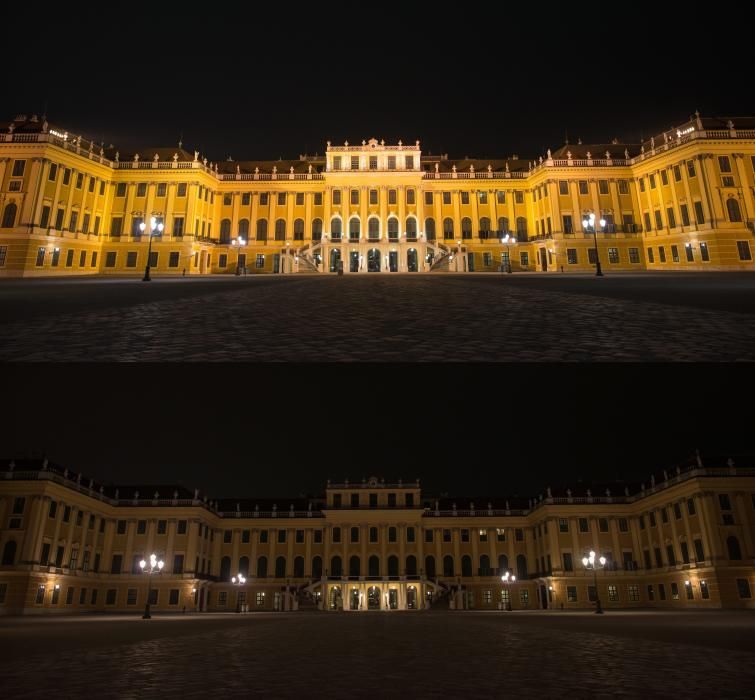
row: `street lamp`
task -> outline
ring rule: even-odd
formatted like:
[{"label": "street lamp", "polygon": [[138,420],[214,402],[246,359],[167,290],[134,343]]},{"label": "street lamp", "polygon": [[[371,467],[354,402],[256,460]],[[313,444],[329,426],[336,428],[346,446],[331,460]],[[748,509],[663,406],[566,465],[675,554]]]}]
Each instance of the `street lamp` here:
[{"label": "street lamp", "polygon": [[[149,242],[147,263],[143,280],[145,282],[151,281],[150,272],[151,249],[152,239],[154,235],[162,235],[164,229],[164,225],[162,222],[158,224],[156,218],[152,217],[150,221],[150,225]],[[139,227],[142,234],[146,231],[146,223],[140,222]],[[159,232],[156,234],[155,231]]]},{"label": "street lamp", "polygon": [[[231,580],[233,584],[240,587],[246,584],[246,579],[240,572],[237,576],[232,578]],[[237,603],[236,610],[237,614],[241,612],[241,608],[240,595],[242,591],[238,590],[236,596]]]},{"label": "street lamp", "polygon": [[143,573],[147,573],[148,577],[148,582],[147,597],[143,619],[151,619],[150,610],[151,586],[151,576],[156,570],[158,573],[164,568],[164,561],[158,559],[154,553],[150,555],[149,562],[142,560],[140,561],[139,565]]},{"label": "street lamp", "polygon": [[597,570],[605,567],[607,560],[603,555],[596,560],[596,553],[591,550],[589,557],[583,557],[582,562],[586,569],[592,569],[594,576],[594,585],[596,597],[596,614],[603,614],[603,609],[602,609],[597,586]]},{"label": "street lamp", "polygon": [[507,571],[501,578],[508,595],[507,596],[507,603],[506,608],[508,612],[512,610],[511,598],[511,594],[510,583],[514,583],[516,580],[516,576]]},{"label": "street lamp", "polygon": [[[591,227],[594,237],[594,244],[596,260],[596,276],[603,276],[598,249],[596,227],[595,228],[596,219],[595,214],[591,213],[588,218],[583,219],[583,228],[587,230]],[[607,223],[605,219],[601,219],[600,222],[601,229],[604,230]]]},{"label": "street lamp", "polygon": [[237,256],[237,260],[236,277],[241,275],[240,261],[241,251],[241,247],[246,246],[247,242],[243,237],[239,236],[238,238],[233,239],[232,244],[233,246],[238,248],[239,252]]},{"label": "street lamp", "polygon": [[511,236],[507,233],[501,240],[501,243],[506,246],[506,254],[507,262],[505,271],[510,274],[512,273],[512,268],[511,264],[509,248],[509,244],[517,244],[517,239]]}]

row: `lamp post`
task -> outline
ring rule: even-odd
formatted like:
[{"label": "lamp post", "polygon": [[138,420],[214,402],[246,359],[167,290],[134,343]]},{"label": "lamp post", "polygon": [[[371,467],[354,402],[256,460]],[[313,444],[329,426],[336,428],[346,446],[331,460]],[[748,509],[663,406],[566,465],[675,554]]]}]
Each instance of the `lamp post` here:
[{"label": "lamp post", "polygon": [[[594,245],[596,261],[596,276],[600,277],[603,276],[601,265],[599,258],[599,254],[597,240],[597,234],[595,225],[596,223],[596,218],[594,213],[591,213],[588,218],[583,219],[583,227],[586,229],[592,228],[594,239]],[[605,229],[606,223],[606,219],[601,219],[600,223],[602,230]]]},{"label": "lamp post", "polygon": [[[231,579],[233,584],[240,587],[246,584],[246,578],[240,573],[235,577]],[[236,609],[236,613],[241,613],[241,605],[240,598],[241,590],[239,589],[236,595],[237,604]]]},{"label": "lamp post", "polygon": [[[152,239],[154,235],[161,235],[164,229],[164,225],[162,222],[158,224],[155,217],[151,217],[150,224],[148,255],[144,278],[143,281],[147,282],[151,281],[150,272],[151,249]],[[146,231],[146,223],[140,222],[139,227],[142,234]],[[156,230],[159,234],[154,234]]]},{"label": "lamp post", "polygon": [[241,252],[241,248],[247,244],[247,241],[243,237],[239,236],[239,237],[232,240],[232,246],[238,249],[237,261],[236,276],[240,276],[241,274],[240,260]]},{"label": "lamp post", "polygon": [[512,611],[511,596],[511,592],[510,583],[516,582],[516,576],[512,575],[508,570],[501,578],[508,595],[507,596],[507,602],[506,607],[507,611]]},{"label": "lamp post", "polygon": [[507,233],[501,240],[501,243],[506,246],[506,259],[507,257],[506,269],[505,271],[510,274],[512,273],[512,269],[510,257],[510,253],[509,244],[516,244],[517,240],[516,238],[511,236]]},{"label": "lamp post", "polygon": [[143,573],[147,573],[148,577],[148,582],[147,597],[145,605],[145,611],[142,619],[151,619],[150,609],[151,587],[151,576],[156,570],[158,573],[164,568],[164,561],[158,559],[154,553],[150,555],[149,562],[142,560],[140,561],[139,565]]},{"label": "lamp post", "polygon": [[597,586],[597,570],[605,567],[607,560],[603,555],[596,559],[596,552],[591,551],[589,557],[583,557],[582,562],[586,569],[592,569],[594,577],[594,584],[596,596],[596,614],[603,614],[603,609],[602,609]]}]

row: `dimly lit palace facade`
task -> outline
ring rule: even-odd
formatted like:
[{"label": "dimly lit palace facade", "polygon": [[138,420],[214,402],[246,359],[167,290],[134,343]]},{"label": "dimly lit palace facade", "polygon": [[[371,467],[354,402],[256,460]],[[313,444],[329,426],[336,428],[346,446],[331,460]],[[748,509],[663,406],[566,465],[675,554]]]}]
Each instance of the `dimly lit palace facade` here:
[{"label": "dimly lit palace facade", "polygon": [[272,162],[225,161],[214,163],[181,147],[128,153],[91,142],[35,116],[22,115],[0,126],[0,276],[95,275],[138,275],[145,269],[151,239],[153,273],[160,275],[194,275],[248,273],[389,273],[404,272],[593,271],[597,259],[605,270],[752,270],[755,223],[755,119],[694,118],[641,144],[569,144],[531,159],[459,160],[424,154],[419,143],[389,145],[374,139],[357,144],[327,145],[326,155]]},{"label": "dimly lit palace facade", "polygon": [[[43,460],[4,461],[0,467],[0,614],[135,611],[146,602],[149,581],[153,611],[290,611],[310,609],[339,612],[450,609],[590,609],[598,597],[604,607],[715,608],[755,608],[755,462],[696,458],[636,485],[592,485],[545,492],[530,500],[423,498],[418,482],[390,484],[375,478],[328,485],[324,496],[298,499],[213,499],[178,486],[108,486]],[[139,565],[153,553],[166,565],[148,578]],[[593,550],[606,564],[598,572],[586,568],[581,560]]]}]

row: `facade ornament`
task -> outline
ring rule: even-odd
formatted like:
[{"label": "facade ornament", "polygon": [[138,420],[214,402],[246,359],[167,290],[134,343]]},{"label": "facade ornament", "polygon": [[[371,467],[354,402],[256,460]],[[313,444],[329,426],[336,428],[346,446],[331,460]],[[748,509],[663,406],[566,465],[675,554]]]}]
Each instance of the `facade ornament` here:
[{"label": "facade ornament", "polygon": [[80,485],[81,483],[82,476],[79,472],[79,474],[77,474],[77,480],[76,478],[77,485]]},{"label": "facade ornament", "polygon": [[385,141],[381,139],[380,143],[381,147],[384,147],[385,145]]},{"label": "facade ornament", "polygon": [[403,145],[402,139],[401,141],[400,139],[398,143],[399,149],[402,149]]},{"label": "facade ornament", "polygon": [[588,151],[587,154],[587,159],[590,160],[592,159],[592,155],[590,151]]},{"label": "facade ornament", "polygon": [[677,476],[680,476],[681,474],[681,468],[677,464],[676,471]]},{"label": "facade ornament", "polygon": [[202,160],[204,166],[206,167],[207,165],[208,160],[205,156]]},{"label": "facade ornament", "polygon": [[551,149],[548,149],[547,152],[547,156],[548,160],[552,160],[552,153]]},{"label": "facade ornament", "polygon": [[48,466],[49,462],[47,457],[46,457],[43,459],[42,468],[43,471],[48,469]]},{"label": "facade ornament", "polygon": [[470,173],[472,173],[472,175],[475,171],[474,166],[472,163],[470,166]]},{"label": "facade ornament", "polygon": [[580,137],[578,140],[578,145],[582,145],[582,140]]},{"label": "facade ornament", "polygon": [[239,175],[240,175],[240,167],[237,163],[236,170],[236,174]]},{"label": "facade ornament", "polygon": [[509,173],[510,171],[509,163],[507,162],[505,167],[506,173]]},{"label": "facade ornament", "polygon": [[727,127],[729,130],[733,130],[735,127],[735,126],[732,120],[729,120],[727,123]]},{"label": "facade ornament", "polygon": [[606,491],[606,497],[610,498],[611,496],[611,492],[609,488],[607,488]]},{"label": "facade ornament", "polygon": [[177,162],[179,157],[178,154],[179,153],[174,153],[173,157],[172,158],[174,162]]},{"label": "facade ornament", "polygon": [[625,154],[625,159],[628,160],[630,158],[628,149],[625,149],[624,156]]},{"label": "facade ornament", "polygon": [[664,469],[663,472],[664,477],[664,481],[668,481],[668,474],[667,470]]},{"label": "facade ornament", "polygon": [[293,174],[294,174],[294,168],[292,165],[290,168],[290,173]]},{"label": "facade ornament", "polygon": [[571,160],[572,158],[572,153],[569,149],[567,152],[567,159]]},{"label": "facade ornament", "polygon": [[348,140],[347,139],[344,143],[344,146],[347,147],[349,146]]},{"label": "facade ornament", "polygon": [[155,500],[159,499],[159,492],[157,491],[156,490],[153,497]]},{"label": "facade ornament", "polygon": [[178,491],[176,488],[173,493],[173,499],[176,500],[178,499]]},{"label": "facade ornament", "polygon": [[156,164],[159,160],[159,156],[156,152],[153,159],[153,160]]},{"label": "facade ornament", "polygon": [[592,497],[592,494],[591,489],[587,489],[587,497],[590,498]]},{"label": "facade ornament", "polygon": [[102,147],[100,147],[99,152],[99,156],[102,157],[103,157],[104,153],[104,148]]},{"label": "facade ornament", "polygon": [[199,158],[199,151],[195,150],[194,153],[194,162],[198,162]]},{"label": "facade ornament", "polygon": [[540,156],[539,159],[539,164],[541,165],[543,164],[543,160],[544,160],[542,156]]},{"label": "facade ornament", "polygon": [[650,482],[651,480],[651,488],[654,488],[656,484],[656,481],[654,475],[651,475]]},{"label": "facade ornament", "polygon": [[272,172],[273,174],[277,174],[277,166],[273,166]]},{"label": "facade ornament", "polygon": [[134,496],[134,500],[138,500],[140,495],[138,490],[136,490]]},{"label": "facade ornament", "polygon": [[611,159],[611,155],[610,151],[607,150],[605,154],[607,160],[609,160]]},{"label": "facade ornament", "polygon": [[457,168],[455,164],[454,164],[452,168],[453,173],[456,173],[457,172]]},{"label": "facade ornament", "polygon": [[330,149],[331,145],[331,141],[327,141],[327,148]]},{"label": "facade ornament", "polygon": [[15,460],[11,460],[9,464],[9,471],[13,472],[12,471],[15,469],[16,463],[15,465]]},{"label": "facade ornament", "polygon": [[116,501],[119,500],[119,490],[120,489],[116,488],[114,496]]},{"label": "facade ornament", "polygon": [[42,128],[42,133],[47,133],[49,128],[49,125],[46,119],[43,121]]},{"label": "facade ornament", "polygon": [[439,171],[439,163],[436,162],[435,165],[435,172],[438,173]]},{"label": "facade ornament", "polygon": [[365,140],[363,138],[361,146],[362,145],[364,148],[367,145]]},{"label": "facade ornament", "polygon": [[727,466],[730,468],[734,468],[735,464],[734,460],[731,458],[730,457],[727,461]]},{"label": "facade ornament", "polygon": [[645,148],[643,144],[641,147],[641,154],[645,155],[644,154],[645,152]]},{"label": "facade ornament", "polygon": [[655,147],[655,141],[654,137],[651,137],[650,141],[651,145],[651,147],[654,151]]},{"label": "facade ornament", "polygon": [[64,469],[63,476],[66,479],[68,479],[68,468]]},{"label": "facade ornament", "polygon": [[552,498],[552,491],[550,487],[548,487],[547,490],[547,496],[549,499]]},{"label": "facade ornament", "polygon": [[119,161],[119,151],[116,151],[115,156],[115,162],[118,163]]},{"label": "facade ornament", "polygon": [[624,494],[627,497],[631,496],[630,495],[629,488],[627,487],[625,487]]},{"label": "facade ornament", "polygon": [[259,174],[259,167],[255,167],[255,175]]},{"label": "facade ornament", "polygon": [[313,170],[313,168],[311,164],[309,164],[308,169],[308,173],[311,174],[312,174]]},{"label": "facade ornament", "polygon": [[104,494],[104,486],[101,485],[99,489],[100,496]]},{"label": "facade ornament", "polygon": [[697,465],[698,467],[703,468],[704,466],[700,453],[699,449],[697,449],[696,452],[696,459]]},{"label": "facade ornament", "polygon": [[12,123],[11,123],[8,128],[9,130],[9,134],[13,134],[15,130],[15,125]]},{"label": "facade ornament", "polygon": [[194,493],[194,500],[198,500],[199,498],[199,489],[197,488],[195,488]]},{"label": "facade ornament", "polygon": [[134,156],[133,162],[138,163],[140,157],[138,153],[135,153]]}]

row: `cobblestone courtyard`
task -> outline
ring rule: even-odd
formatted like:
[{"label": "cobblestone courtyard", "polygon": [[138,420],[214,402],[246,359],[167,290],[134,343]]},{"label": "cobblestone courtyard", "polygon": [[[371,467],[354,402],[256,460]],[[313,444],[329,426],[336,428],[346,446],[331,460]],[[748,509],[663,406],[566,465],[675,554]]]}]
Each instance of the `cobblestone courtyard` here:
[{"label": "cobblestone courtyard", "polygon": [[609,275],[599,280],[591,276],[479,275],[353,276],[338,277],[284,276],[158,280],[148,285],[138,280],[6,280],[0,283],[0,360],[69,361],[478,361],[751,361],[755,356],[755,275],[750,273]]},{"label": "cobblestone courtyard", "polygon": [[150,622],[135,617],[21,618],[0,620],[2,691],[5,697],[121,698],[280,697],[430,697],[434,698],[503,697],[751,698],[755,680],[755,615],[751,612],[613,612],[602,617],[589,613],[538,612],[353,614],[307,613],[154,617]]}]

